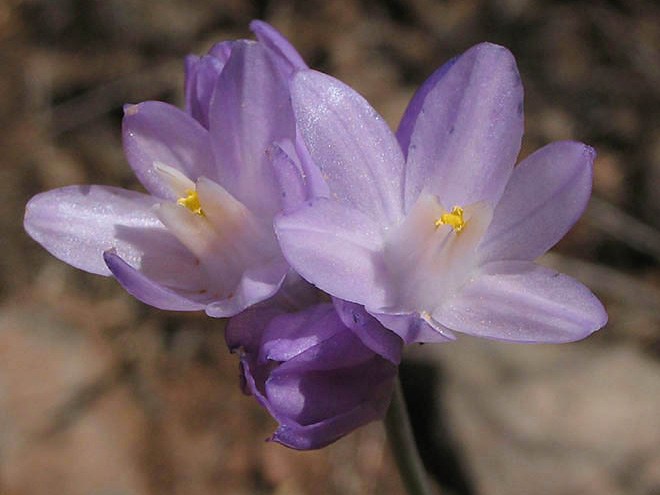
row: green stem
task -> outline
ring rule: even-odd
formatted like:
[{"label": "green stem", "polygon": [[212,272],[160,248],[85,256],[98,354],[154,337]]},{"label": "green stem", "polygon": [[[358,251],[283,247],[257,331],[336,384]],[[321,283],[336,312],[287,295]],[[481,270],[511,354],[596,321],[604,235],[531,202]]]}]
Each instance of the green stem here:
[{"label": "green stem", "polygon": [[404,485],[409,495],[432,495],[432,493],[424,467],[416,446],[399,378],[396,377],[392,401],[384,421],[393,454],[398,467]]}]

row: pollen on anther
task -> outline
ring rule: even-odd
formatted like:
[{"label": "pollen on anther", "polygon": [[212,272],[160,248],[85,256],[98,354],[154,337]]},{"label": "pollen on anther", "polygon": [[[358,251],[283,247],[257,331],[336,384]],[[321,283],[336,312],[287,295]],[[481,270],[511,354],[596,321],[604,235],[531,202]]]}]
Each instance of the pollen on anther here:
[{"label": "pollen on anther", "polygon": [[205,216],[204,211],[202,210],[199,198],[197,191],[190,190],[186,190],[187,197],[178,198],[177,204],[185,207],[194,213],[201,216]]},{"label": "pollen on anther", "polygon": [[464,210],[458,206],[453,206],[451,213],[444,213],[439,219],[435,221],[435,229],[443,225],[448,225],[452,226],[457,233],[462,231],[466,224],[466,222],[463,218]]}]

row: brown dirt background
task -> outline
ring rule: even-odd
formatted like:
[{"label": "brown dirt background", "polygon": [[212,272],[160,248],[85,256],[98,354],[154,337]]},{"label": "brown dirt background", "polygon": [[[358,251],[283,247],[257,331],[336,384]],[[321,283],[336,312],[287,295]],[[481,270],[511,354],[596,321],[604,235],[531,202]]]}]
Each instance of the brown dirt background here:
[{"label": "brown dirt background", "polygon": [[183,56],[204,52],[216,41],[249,36],[248,20],[259,17],[278,27],[311,65],[353,84],[394,127],[416,87],[441,63],[485,39],[508,46],[517,58],[526,92],[526,133],[522,155],[558,138],[582,140],[596,147],[595,196],[585,216],[545,261],[586,282],[604,300],[611,317],[607,327],[583,342],[562,346],[503,345],[464,337],[454,344],[410,349],[403,375],[427,464],[446,494],[660,494],[660,62],[660,4],[651,1],[435,0],[260,0],[0,0],[0,384],[0,493],[7,495],[58,494],[140,495],[255,494],[395,494],[403,491],[380,424],[372,424],[320,452],[298,453],[264,441],[275,424],[237,388],[237,361],[223,346],[222,323],[199,314],[165,313],[134,302],[113,280],[81,273],[53,259],[23,232],[23,206],[34,193],[64,185],[94,183],[141,189],[122,155],[120,139],[121,104],[159,98],[182,106]]}]

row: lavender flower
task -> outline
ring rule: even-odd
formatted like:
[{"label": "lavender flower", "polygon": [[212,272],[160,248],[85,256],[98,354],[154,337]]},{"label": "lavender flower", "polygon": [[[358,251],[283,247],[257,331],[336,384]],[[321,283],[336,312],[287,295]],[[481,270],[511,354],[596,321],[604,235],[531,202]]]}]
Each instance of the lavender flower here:
[{"label": "lavender flower", "polygon": [[241,349],[241,366],[244,392],[253,395],[262,406],[267,409],[279,425],[271,439],[294,449],[305,450],[321,448],[369,422],[383,417],[390,402],[402,345],[401,339],[383,327],[359,306],[338,301],[334,307],[329,303],[314,304],[304,309],[299,309],[310,302],[310,292],[302,289],[298,283],[297,294],[290,295],[290,288],[283,289],[273,300],[254,306],[231,319],[226,332],[227,343],[232,350]]},{"label": "lavender flower", "polygon": [[71,186],[39,194],[28,203],[24,223],[26,231],[56,257],[86,271],[107,276],[112,274],[125,289],[143,302],[166,310],[206,310],[210,316],[231,316],[277,291],[289,267],[283,258],[272,228],[272,220],[282,207],[280,184],[266,152],[274,142],[296,143],[296,129],[289,98],[288,79],[293,70],[306,67],[291,45],[273,28],[257,20],[251,24],[260,42],[242,41],[219,43],[201,58],[189,57],[186,61],[186,112],[162,102],[151,101],[125,107],[123,126],[125,157],[150,195],[106,186]]},{"label": "lavender flower", "polygon": [[315,199],[276,219],[276,231],[286,258],[303,277],[331,295],[366,306],[369,312],[407,341],[442,341],[455,339],[452,330],[493,339],[523,342],[565,342],[582,338],[606,324],[607,316],[601,304],[584,285],[533,262],[558,241],[582,214],[590,195],[594,149],[578,142],[558,142],[545,146],[514,167],[523,132],[523,92],[515,60],[507,49],[491,44],[480,44],[443,66],[430,77],[412,99],[395,137],[379,115],[352,89],[331,77],[309,70],[301,70],[293,77],[291,88],[294,111],[302,135],[314,162],[322,171],[330,192],[328,197]]},{"label": "lavender flower", "polygon": [[[209,115],[211,104],[211,100],[217,81],[229,59],[235,45],[235,41],[225,41],[216,44],[209,50],[208,54],[201,57],[194,55],[188,55],[185,60],[185,71],[186,75],[184,87],[186,112],[200,122],[205,128],[209,128]],[[298,53],[288,41],[274,28],[263,21],[253,20],[250,24],[251,30],[255,33],[259,43],[268,48],[274,60],[284,75],[288,77],[293,70],[307,68],[306,64]]]}]

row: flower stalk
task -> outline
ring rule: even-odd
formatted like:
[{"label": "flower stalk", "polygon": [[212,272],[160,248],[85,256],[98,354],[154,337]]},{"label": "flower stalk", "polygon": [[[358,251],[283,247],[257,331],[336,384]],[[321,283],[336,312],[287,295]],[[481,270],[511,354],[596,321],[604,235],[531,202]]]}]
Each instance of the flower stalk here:
[{"label": "flower stalk", "polygon": [[432,491],[429,483],[428,478],[416,445],[400,381],[398,376],[395,380],[393,397],[384,421],[392,451],[404,485],[408,495],[432,495]]}]

